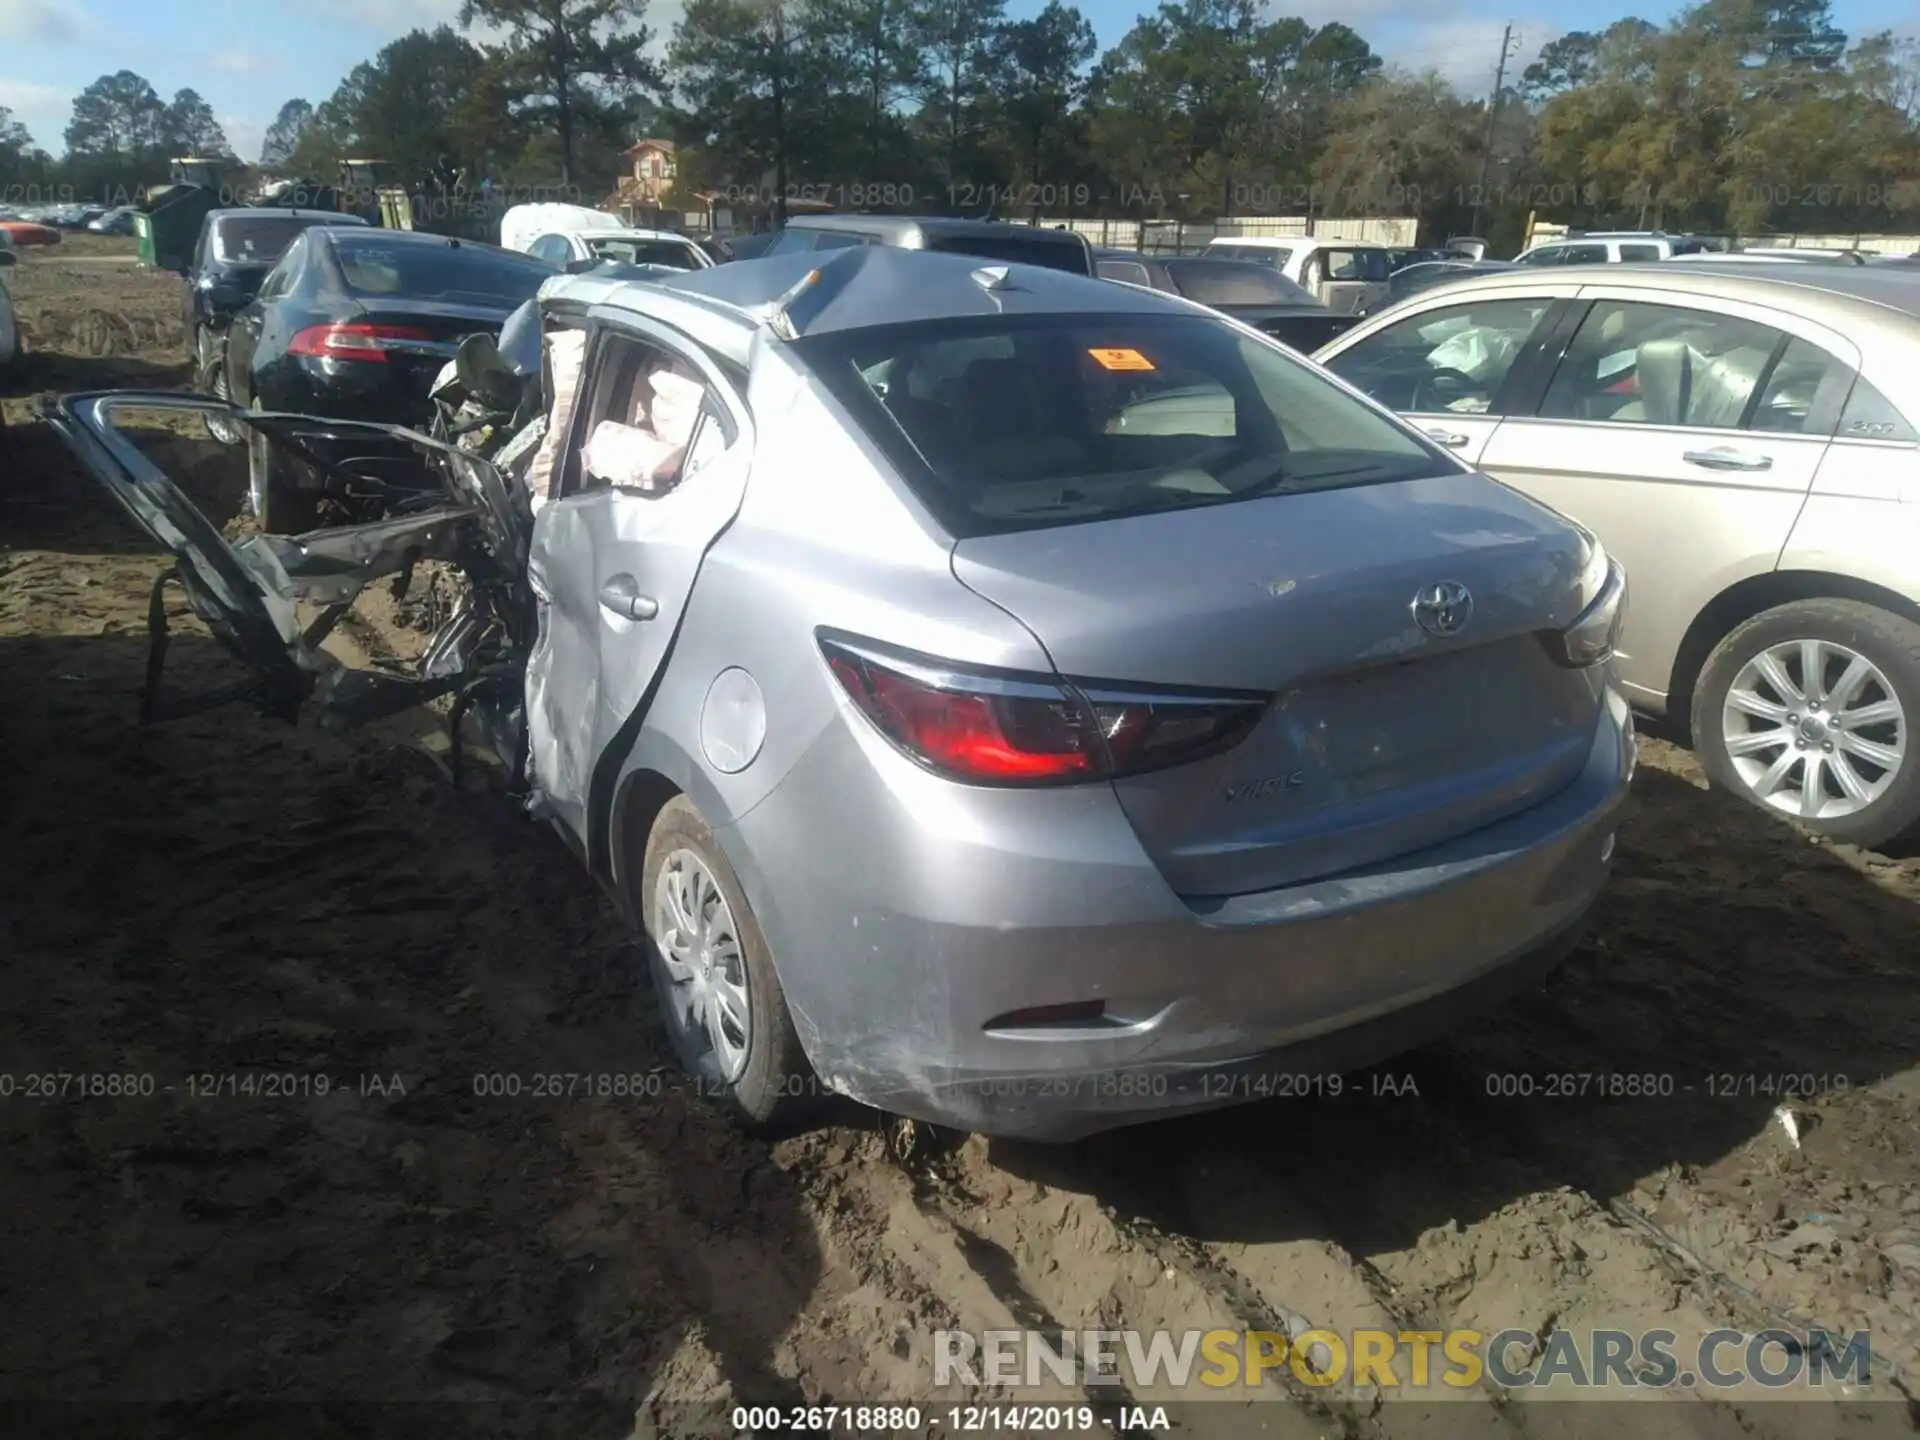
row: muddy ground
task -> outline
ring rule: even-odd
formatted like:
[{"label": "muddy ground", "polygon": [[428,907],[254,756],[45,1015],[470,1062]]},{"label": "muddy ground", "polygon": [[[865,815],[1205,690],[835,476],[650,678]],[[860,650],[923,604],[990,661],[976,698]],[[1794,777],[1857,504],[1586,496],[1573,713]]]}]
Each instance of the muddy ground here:
[{"label": "muddy ground", "polygon": [[[414,742],[427,720],[342,739],[230,708],[142,734],[134,725],[154,552],[76,471],[15,393],[3,400],[13,450],[0,467],[0,817],[8,843],[0,900],[0,1401],[174,1402],[137,1412],[140,1433],[632,1434],[728,1430],[734,1403],[928,1401],[927,1426],[951,1430],[943,1403],[993,1393],[931,1384],[935,1328],[1302,1327],[1756,1330],[1778,1323],[1872,1330],[1881,1405],[1692,1394],[1640,1405],[1535,1403],[1484,1384],[1435,1405],[1292,1377],[1171,1415],[1183,1435],[1313,1437],[1901,1434],[1915,1427],[1888,1367],[1920,1363],[1920,862],[1823,845],[1708,793],[1686,752],[1649,740],[1594,936],[1548,988],[1439,1045],[1320,1093],[1050,1149],[943,1135],[851,1111],[776,1145],[741,1139],[674,1080],[628,936],[565,850],[476,775],[457,791]],[[127,248],[84,239],[7,272],[34,350],[29,391],[184,384],[176,282],[90,255]],[[244,528],[243,477],[233,454],[180,427],[146,434],[217,522]],[[231,677],[233,667],[188,617],[177,621],[170,683],[185,689]],[[537,1075],[619,1076],[624,1095],[533,1099]],[[103,1432],[101,1414],[40,1408],[7,1433]],[[417,646],[387,603],[353,635],[367,648]],[[310,1430],[249,1403],[327,1401]],[[1791,1085],[1800,1148],[1773,1115]]]}]

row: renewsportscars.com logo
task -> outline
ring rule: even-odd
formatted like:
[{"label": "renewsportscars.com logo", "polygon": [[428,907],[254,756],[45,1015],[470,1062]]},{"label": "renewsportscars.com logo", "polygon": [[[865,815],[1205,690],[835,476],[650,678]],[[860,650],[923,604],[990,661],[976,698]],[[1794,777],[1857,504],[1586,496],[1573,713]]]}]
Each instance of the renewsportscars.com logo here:
[{"label": "renewsportscars.com logo", "polygon": [[1675,1331],[1557,1330],[1543,1337],[1524,1330],[1360,1330],[1309,1330],[1297,1336],[1271,1331],[936,1331],[934,1338],[934,1383],[1013,1387],[1123,1385],[1137,1391],[1257,1387],[1288,1375],[1308,1386],[1369,1385],[1385,1389],[1470,1391],[1488,1382],[1507,1389],[1586,1391],[1599,1390],[1730,1389],[1755,1385],[1771,1390],[1845,1388],[1851,1392],[1872,1384],[1870,1332],[1714,1330],[1683,1346]]}]

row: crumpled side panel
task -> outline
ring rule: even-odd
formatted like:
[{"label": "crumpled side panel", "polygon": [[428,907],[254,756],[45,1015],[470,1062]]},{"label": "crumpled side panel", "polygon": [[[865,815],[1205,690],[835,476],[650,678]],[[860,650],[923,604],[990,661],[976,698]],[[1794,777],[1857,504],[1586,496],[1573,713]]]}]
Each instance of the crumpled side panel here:
[{"label": "crumpled side panel", "polygon": [[594,721],[602,703],[602,680],[597,633],[570,620],[553,601],[564,580],[552,573],[553,564],[593,554],[582,511],[569,505],[551,509],[536,528],[528,563],[528,580],[537,600],[538,632],[526,665],[525,686],[530,790],[529,807],[584,836],[586,803],[593,760]]}]

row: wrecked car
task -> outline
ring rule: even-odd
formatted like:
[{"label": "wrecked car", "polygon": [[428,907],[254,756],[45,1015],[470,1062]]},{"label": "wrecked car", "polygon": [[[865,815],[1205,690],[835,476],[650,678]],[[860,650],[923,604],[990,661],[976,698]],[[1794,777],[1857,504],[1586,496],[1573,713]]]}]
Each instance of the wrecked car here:
[{"label": "wrecked car", "polygon": [[[376,523],[229,543],[117,428],[123,411],[213,407],[207,399],[140,392],[67,396],[41,411],[129,513],[170,549],[193,608],[253,669],[251,696],[281,714],[345,725],[451,694],[456,740],[489,748],[531,813],[553,824],[639,928],[667,1033],[704,1090],[756,1125],[791,1117],[826,1091],[937,1124],[1050,1141],[1253,1097],[1273,1074],[1348,1069],[1407,1047],[1544,975],[1568,952],[1607,876],[1634,737],[1608,662],[1625,602],[1625,576],[1588,533],[1469,468],[1388,412],[1276,343],[1182,301],[1047,269],[868,245],[640,283],[562,276],[541,290],[545,413],[490,462],[398,429],[445,480],[435,505]],[[468,601],[408,674],[345,668],[321,641],[356,592],[431,555],[468,570]],[[227,411],[287,446],[325,437],[330,421]],[[150,718],[233,697],[170,702],[155,683]]]}]

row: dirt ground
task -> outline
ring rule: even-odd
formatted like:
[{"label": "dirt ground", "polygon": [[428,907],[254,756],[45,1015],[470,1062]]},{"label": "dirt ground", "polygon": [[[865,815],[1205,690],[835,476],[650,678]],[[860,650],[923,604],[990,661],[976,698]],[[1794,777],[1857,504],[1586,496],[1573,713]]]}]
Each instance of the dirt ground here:
[{"label": "dirt ground", "polygon": [[[932,1334],[938,1327],[1647,1330],[1828,1326],[1872,1331],[1878,1394],[1920,1360],[1920,862],[1823,845],[1709,793],[1686,752],[1648,740],[1595,935],[1545,991],[1432,1048],[1345,1082],[1342,1095],[1276,1100],[1055,1149],[949,1136],[855,1112],[777,1145],[743,1139],[677,1084],[628,937],[565,850],[476,775],[456,792],[407,724],[345,737],[281,725],[234,707],[143,733],[134,726],[154,552],[65,457],[18,392],[3,399],[11,449],[0,467],[0,823],[9,839],[0,904],[0,1402],[170,1402],[139,1413],[141,1435],[442,1433],[595,1435],[731,1433],[734,1404],[925,1402],[927,1429],[951,1433],[944,1403],[992,1392],[932,1386]],[[1486,1386],[1427,1403],[1287,1376],[1255,1396],[1180,1410],[1174,1425],[1191,1436],[1803,1436],[1913,1433],[1912,1402],[1784,1404],[1751,1392],[1640,1405],[1534,1403]],[[6,272],[31,342],[31,391],[184,384],[177,284],[110,258],[126,244],[81,240]],[[146,438],[217,522],[245,526],[241,467],[201,436],[155,429]],[[177,621],[170,684],[212,685],[234,669],[190,619]],[[532,1098],[540,1075],[620,1076],[621,1095]],[[416,644],[385,604],[356,633],[368,647]],[[249,1405],[325,1401],[310,1430]],[[1798,1147],[1773,1114],[1792,1089]],[[47,1409],[15,1434],[52,1433]]]}]

